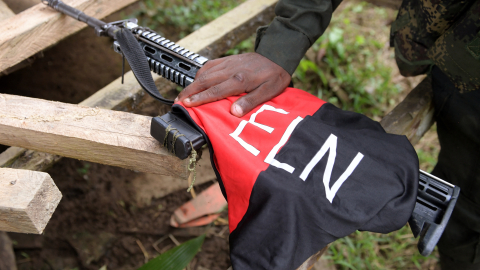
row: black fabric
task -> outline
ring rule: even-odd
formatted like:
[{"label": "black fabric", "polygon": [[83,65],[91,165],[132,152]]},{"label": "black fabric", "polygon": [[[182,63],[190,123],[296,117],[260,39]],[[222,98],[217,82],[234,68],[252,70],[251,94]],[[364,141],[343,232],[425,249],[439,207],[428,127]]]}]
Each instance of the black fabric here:
[{"label": "black fabric", "polygon": [[[449,257],[450,261],[474,263],[480,266],[480,129],[480,90],[474,91],[461,94],[455,86],[439,68],[435,67],[432,70],[432,86],[434,93],[435,116],[437,123],[437,130],[441,147],[437,164],[432,174],[460,187],[461,192],[458,200],[449,222],[438,244],[441,255]],[[442,270],[459,268],[446,268]]]},{"label": "black fabric", "polygon": [[[418,161],[415,151],[405,136],[386,134],[380,124],[362,115],[342,110],[330,104],[324,104],[312,117],[308,116],[296,127],[289,140],[275,157],[279,162],[286,163],[297,169],[291,173],[273,166],[260,174],[253,188],[247,213],[230,236],[231,259],[234,269],[296,269],[310,256],[334,240],[350,234],[358,229],[386,233],[399,229],[406,223],[414,208],[417,193],[418,179]],[[299,178],[306,166],[332,134],[337,137],[336,156],[329,185],[330,189],[360,151],[364,156],[353,172],[341,186],[331,202],[327,199],[323,181],[327,162],[331,149],[324,155],[313,169],[305,181]]]},{"label": "black fabric", "polygon": [[257,33],[257,39],[255,43],[255,51],[274,62],[286,70],[289,74],[293,74],[300,61],[308,49],[323,33],[329,24],[331,19],[332,13],[338,6],[342,0],[280,0],[275,8],[275,14],[277,15],[267,29],[261,28]]},{"label": "black fabric", "polygon": [[153,97],[163,103],[169,105],[173,105],[174,101],[166,99],[162,96],[156,87],[151,74],[147,59],[143,51],[143,50],[134,36],[130,31],[123,28],[116,32],[116,38],[119,44],[123,54],[127,60],[137,80],[143,89]]}]

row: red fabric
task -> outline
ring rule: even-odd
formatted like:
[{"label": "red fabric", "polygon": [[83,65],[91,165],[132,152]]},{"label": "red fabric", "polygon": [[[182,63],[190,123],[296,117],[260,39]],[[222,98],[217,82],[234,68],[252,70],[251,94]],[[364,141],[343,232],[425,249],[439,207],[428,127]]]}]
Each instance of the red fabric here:
[{"label": "red fabric", "polygon": [[237,100],[239,96],[231,97],[215,102],[191,108],[186,108],[193,120],[202,128],[209,138],[214,150],[214,160],[227,194],[229,214],[229,228],[231,233],[236,228],[246,212],[249,204],[250,195],[255,182],[260,172],[266,170],[269,165],[263,161],[272,149],[280,140],[290,123],[299,116],[304,118],[308,115],[313,115],[325,102],[302,90],[288,87],[281,95],[265,103],[276,108],[285,110],[289,114],[282,114],[272,111],[263,111],[257,115],[255,122],[275,129],[271,134],[249,123],[245,127],[239,137],[260,151],[257,157],[239,144],[230,134],[236,130],[242,120],[248,121],[251,115],[259,110],[263,104],[253,110],[242,118],[237,118],[230,113],[230,108],[233,102]]}]

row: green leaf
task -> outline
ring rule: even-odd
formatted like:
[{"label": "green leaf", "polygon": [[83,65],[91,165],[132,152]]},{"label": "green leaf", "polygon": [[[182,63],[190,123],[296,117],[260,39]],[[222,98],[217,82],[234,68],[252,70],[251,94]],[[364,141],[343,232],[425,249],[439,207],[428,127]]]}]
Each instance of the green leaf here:
[{"label": "green leaf", "polygon": [[188,241],[174,248],[167,251],[153,259],[138,269],[139,270],[180,270],[184,269],[195,256],[200,249],[203,243],[205,238],[205,234],[204,234],[196,238]]}]

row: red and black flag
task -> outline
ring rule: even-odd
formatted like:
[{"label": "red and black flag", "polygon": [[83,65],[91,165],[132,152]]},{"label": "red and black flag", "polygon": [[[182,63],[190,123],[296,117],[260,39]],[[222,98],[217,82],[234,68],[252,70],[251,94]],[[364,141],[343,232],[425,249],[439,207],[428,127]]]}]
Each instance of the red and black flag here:
[{"label": "red and black flag", "polygon": [[238,96],[191,108],[185,108],[178,104],[172,110],[184,111],[208,139],[213,164],[224,195],[228,202],[231,260],[234,269],[295,269],[313,254],[335,240],[359,230],[387,233],[398,229],[406,223],[412,212],[416,201],[419,168],[416,153],[406,137],[386,133],[378,123],[360,114],[341,110],[301,90],[288,87],[284,93],[256,108],[242,118],[232,116],[229,109]]}]

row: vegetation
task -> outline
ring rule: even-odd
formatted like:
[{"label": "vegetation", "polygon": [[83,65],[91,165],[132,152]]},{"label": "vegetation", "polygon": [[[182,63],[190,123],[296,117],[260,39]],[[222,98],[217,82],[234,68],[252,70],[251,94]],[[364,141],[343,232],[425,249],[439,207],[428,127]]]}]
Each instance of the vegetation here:
[{"label": "vegetation", "polygon": [[181,270],[186,268],[190,262],[195,256],[200,249],[203,243],[205,238],[205,234],[188,241],[161,254],[148,262],[137,270],[157,270],[162,269],[177,270]]},{"label": "vegetation", "polygon": [[[378,121],[399,102],[403,99],[410,89],[398,81],[405,80],[399,74],[395,64],[393,50],[389,48],[389,37],[390,25],[397,13],[391,9],[380,8],[364,2],[344,2],[334,14],[330,26],[308,52],[293,75],[294,86],[306,91],[341,108],[364,114]],[[409,227],[406,226],[397,231],[389,234],[382,234],[358,231],[347,237],[338,240],[331,245],[326,256],[332,260],[337,269],[434,269],[437,261],[436,254],[426,257],[421,256],[417,250],[417,241],[413,236]],[[175,0],[171,1],[161,0],[145,0],[144,9],[136,14],[142,19],[141,23],[161,32],[175,33],[179,39],[244,1],[238,0],[223,1],[217,0]],[[429,171],[433,168],[439,150],[438,141],[434,132],[430,132],[420,142],[417,149],[422,169]],[[253,51],[254,35],[226,53],[230,55]],[[155,6],[163,6],[162,10]]]}]

